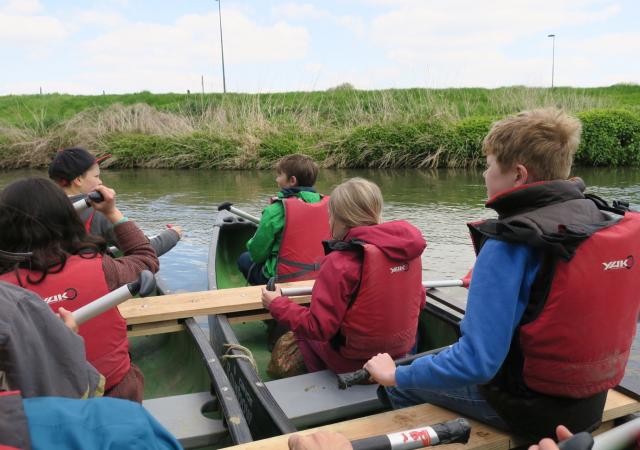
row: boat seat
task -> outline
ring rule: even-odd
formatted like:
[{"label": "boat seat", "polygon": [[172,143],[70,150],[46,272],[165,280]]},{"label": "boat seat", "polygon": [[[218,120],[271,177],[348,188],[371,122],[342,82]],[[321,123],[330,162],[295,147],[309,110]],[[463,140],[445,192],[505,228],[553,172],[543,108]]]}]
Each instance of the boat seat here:
[{"label": "boat seat", "polygon": [[[302,431],[303,435],[322,429],[341,433],[349,440],[357,439],[430,425],[460,417],[457,413],[429,404],[423,404],[415,406],[381,413],[349,420]],[[476,421],[469,419],[472,430],[469,442],[463,448],[467,450],[508,449],[520,448],[525,443],[516,437]],[[610,389],[603,415],[603,424],[598,431],[604,431],[613,427],[613,419],[640,411],[640,403],[634,399]],[[271,438],[244,444],[231,448],[235,450],[277,450],[287,448],[287,441],[290,435],[282,435]]]},{"label": "boat seat", "polygon": [[383,405],[378,399],[376,393],[377,385],[357,385],[345,390],[339,390],[335,374],[328,370],[316,372],[273,381],[266,382],[265,384],[271,394],[289,419],[298,427],[306,427],[334,421],[354,416],[369,414],[383,409]]},{"label": "boat seat", "polygon": [[228,434],[227,429],[222,420],[208,418],[203,415],[202,411],[206,404],[215,400],[209,392],[196,393],[170,396],[147,400],[143,400],[143,405],[151,415],[167,429],[171,434],[175,436],[184,448],[195,448],[215,444]]}]

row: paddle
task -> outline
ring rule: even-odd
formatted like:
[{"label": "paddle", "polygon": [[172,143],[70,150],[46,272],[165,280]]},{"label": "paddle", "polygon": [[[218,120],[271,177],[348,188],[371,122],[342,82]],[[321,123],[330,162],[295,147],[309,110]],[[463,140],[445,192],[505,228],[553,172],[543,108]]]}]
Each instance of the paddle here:
[{"label": "paddle", "polygon": [[466,444],[470,437],[471,428],[467,420],[463,418],[458,418],[453,420],[448,421],[429,426],[392,433],[351,441],[351,444],[354,450],[409,450],[445,444],[458,443]]},{"label": "paddle", "polygon": [[571,438],[558,444],[559,450],[605,450],[626,448],[637,441],[640,435],[640,417],[616,427],[595,437],[586,432],[581,432],[576,434]]},{"label": "paddle", "polygon": [[[468,287],[470,279],[469,279],[465,278],[457,280],[443,280],[423,281],[422,284],[425,289],[431,289],[443,287]],[[294,297],[296,296],[311,295],[313,287],[309,287],[289,288],[282,288],[282,296]],[[274,288],[267,290],[276,290]]]},{"label": "paddle", "polygon": [[138,294],[142,297],[150,295],[155,289],[155,279],[153,274],[147,270],[143,270],[136,281],[127,284],[120,287],[98,299],[76,310],[72,314],[77,324],[79,325],[131,298]]},{"label": "paddle", "polygon": [[224,202],[218,205],[217,211],[226,210],[236,215],[256,224],[260,224],[260,219],[252,215],[233,206],[232,202]]},{"label": "paddle", "polygon": [[73,203],[74,209],[79,212],[91,206],[90,201],[96,202],[100,202],[104,200],[104,199],[101,193],[96,191],[93,191],[83,198]]},{"label": "paddle", "polygon": [[[338,387],[342,390],[354,385],[366,382],[370,379],[370,374],[366,369],[362,368],[352,372],[341,374],[337,374]],[[395,365],[407,365],[416,359],[427,355],[436,354],[447,348],[448,347],[443,347],[431,350],[395,360]]]}]

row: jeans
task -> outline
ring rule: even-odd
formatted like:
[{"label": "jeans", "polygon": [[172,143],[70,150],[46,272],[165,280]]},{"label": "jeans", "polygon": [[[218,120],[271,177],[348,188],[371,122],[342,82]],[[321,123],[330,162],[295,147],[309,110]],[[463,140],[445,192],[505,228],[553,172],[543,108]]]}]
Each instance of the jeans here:
[{"label": "jeans", "polygon": [[270,280],[263,273],[262,271],[264,264],[256,263],[251,259],[249,252],[245,252],[240,255],[237,262],[238,268],[250,285],[264,285]]},{"label": "jeans", "polygon": [[424,403],[428,403],[448,409],[456,412],[502,430],[508,430],[506,423],[500,418],[496,412],[480,393],[476,384],[462,388],[445,390],[407,389],[393,387],[385,389],[386,397],[394,409],[402,408]]}]

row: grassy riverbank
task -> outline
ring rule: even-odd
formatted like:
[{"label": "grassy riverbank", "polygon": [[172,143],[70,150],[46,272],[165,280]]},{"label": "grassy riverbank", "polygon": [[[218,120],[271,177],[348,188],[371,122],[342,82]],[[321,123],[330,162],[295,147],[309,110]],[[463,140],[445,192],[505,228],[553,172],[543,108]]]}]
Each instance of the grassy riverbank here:
[{"label": "grassy riverbank", "polygon": [[579,116],[584,124],[583,144],[577,156],[579,165],[640,165],[640,85],[618,85],[613,87],[588,89],[558,88],[553,90],[518,87],[495,89],[450,89],[438,90],[416,89],[376,91],[337,90],[310,93],[198,95],[140,93],[125,95],[88,96],[57,95],[0,97],[0,168],[39,167],[47,165],[56,149],[73,145],[84,146],[98,153],[110,153],[115,157],[109,162],[115,167],[222,168],[244,168],[267,167],[284,154],[301,152],[313,155],[324,167],[470,167],[481,162],[480,143],[493,121],[520,110],[543,106],[560,106]]}]

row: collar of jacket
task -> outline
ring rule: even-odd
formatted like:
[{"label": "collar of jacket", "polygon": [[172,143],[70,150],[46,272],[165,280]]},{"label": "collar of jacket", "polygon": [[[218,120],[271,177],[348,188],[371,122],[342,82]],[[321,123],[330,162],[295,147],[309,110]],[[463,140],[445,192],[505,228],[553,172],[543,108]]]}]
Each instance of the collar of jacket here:
[{"label": "collar of jacket", "polygon": [[285,188],[281,190],[278,194],[279,199],[280,198],[286,198],[294,196],[301,192],[316,192],[315,188],[311,186],[312,187],[302,186],[297,186],[295,187]]},{"label": "collar of jacket", "polygon": [[562,180],[544,181],[526,184],[521,186],[498,193],[486,202],[485,207],[495,210],[498,214],[499,218],[502,219],[515,215],[525,213],[532,210],[553,204],[576,199],[585,199],[584,195],[585,185],[582,179],[576,177],[568,180]]}]

